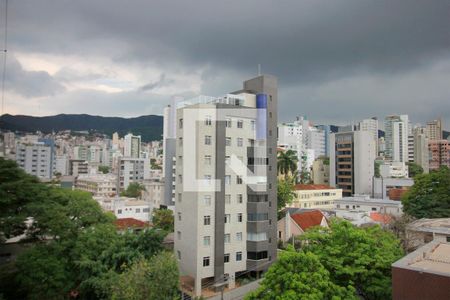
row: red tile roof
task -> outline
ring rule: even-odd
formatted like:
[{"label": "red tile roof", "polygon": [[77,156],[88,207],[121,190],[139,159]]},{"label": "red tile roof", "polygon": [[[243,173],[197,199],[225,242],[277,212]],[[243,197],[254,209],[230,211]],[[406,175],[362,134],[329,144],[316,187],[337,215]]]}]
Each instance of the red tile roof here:
[{"label": "red tile roof", "polygon": [[143,228],[148,227],[150,226],[148,222],[141,221],[133,218],[124,218],[120,219],[117,219],[115,222],[116,227],[119,229],[138,228]]},{"label": "red tile roof", "polygon": [[312,210],[314,211],[309,211],[295,214],[291,215],[291,217],[298,226],[304,231],[311,227],[321,225],[322,220],[324,216],[322,212],[318,210]]},{"label": "red tile roof", "polygon": [[406,188],[392,188],[394,189],[390,189],[388,193],[389,199],[394,200],[401,200],[402,196],[409,190]]},{"label": "red tile roof", "polygon": [[389,224],[392,219],[392,217],[391,216],[387,214],[383,214],[376,212],[371,212],[370,215],[370,217],[373,221],[378,222],[384,224]]},{"label": "red tile roof", "polygon": [[327,185],[321,184],[296,184],[294,188],[296,189],[294,190],[318,190],[331,189],[335,189]]}]

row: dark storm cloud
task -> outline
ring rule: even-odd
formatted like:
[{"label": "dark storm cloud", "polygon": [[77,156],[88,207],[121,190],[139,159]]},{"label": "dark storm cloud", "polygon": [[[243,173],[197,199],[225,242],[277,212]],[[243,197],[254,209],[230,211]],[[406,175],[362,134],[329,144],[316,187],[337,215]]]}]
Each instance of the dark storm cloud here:
[{"label": "dark storm cloud", "polygon": [[[450,2],[446,0],[414,0],[272,1],[267,0],[235,1],[68,1],[59,1],[16,1],[11,4],[11,44],[14,49],[24,52],[39,52],[59,55],[106,56],[117,64],[142,67],[157,66],[161,71],[161,78],[141,87],[151,90],[162,84],[176,72],[192,72],[203,68],[203,91],[212,94],[219,94],[239,88],[241,80],[256,74],[257,64],[262,64],[263,73],[272,73],[280,78],[280,119],[286,120],[298,114],[311,114],[313,118],[331,122],[379,114],[408,113],[424,121],[419,109],[421,103],[426,102],[431,109],[430,116],[441,114],[450,122],[450,115],[445,101],[450,99],[450,90],[433,82],[435,75],[420,75],[430,68],[450,60]],[[406,86],[400,91],[391,86],[408,81],[421,83],[415,86]],[[430,89],[430,96],[416,97],[424,89]],[[342,87],[329,90],[329,86],[340,82]],[[441,75],[450,81],[448,69]],[[347,77],[351,82],[341,81]]]},{"label": "dark storm cloud", "polygon": [[139,89],[142,91],[150,91],[155,89],[159,87],[161,87],[174,83],[174,81],[166,78],[166,77],[165,73],[162,73],[157,81],[146,84]]}]

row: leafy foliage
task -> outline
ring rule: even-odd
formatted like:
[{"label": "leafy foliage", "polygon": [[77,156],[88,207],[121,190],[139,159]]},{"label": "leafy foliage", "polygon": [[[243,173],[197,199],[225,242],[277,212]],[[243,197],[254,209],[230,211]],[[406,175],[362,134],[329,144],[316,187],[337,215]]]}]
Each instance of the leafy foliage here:
[{"label": "leafy foliage", "polygon": [[284,209],[287,205],[291,204],[296,195],[294,191],[294,185],[293,180],[288,178],[287,180],[283,180],[279,179],[278,181],[277,190],[277,206],[278,212],[279,212]]},{"label": "leafy foliage", "polygon": [[101,165],[99,166],[98,167],[98,171],[103,173],[104,174],[108,174],[110,170],[109,166]]},{"label": "leafy foliage", "polygon": [[179,275],[176,261],[172,253],[166,252],[161,252],[150,259],[142,259],[138,260],[128,269],[116,278],[116,283],[113,288],[112,297],[113,300],[138,300],[157,299],[166,300],[177,299],[179,282]]},{"label": "leafy foliage", "polygon": [[403,256],[403,252],[398,241],[392,233],[385,231],[379,226],[373,226],[365,228],[359,228],[344,220],[332,220],[329,228],[323,228],[319,227],[313,228],[300,237],[304,242],[302,247],[302,251],[307,252],[311,252],[318,256],[322,264],[330,273],[330,277],[334,283],[340,286],[347,286],[351,285],[356,289],[357,293],[365,299],[389,299],[391,296],[391,264]]},{"label": "leafy foliage", "polygon": [[423,174],[424,172],[423,168],[419,165],[413,162],[407,162],[408,170],[409,177],[414,178],[415,176]]},{"label": "leafy foliage", "polygon": [[357,299],[354,292],[354,288],[350,286],[344,287],[334,284],[330,277],[330,273],[326,270],[319,260],[318,256],[310,252],[300,252],[290,249],[282,253],[277,262],[273,264],[266,274],[259,288],[255,291],[246,296],[246,300],[267,299],[267,300],[276,299],[351,299]]},{"label": "leafy foliage", "polygon": [[141,196],[142,191],[146,190],[145,189],[145,187],[138,183],[134,182],[129,184],[126,190],[121,193],[121,196],[129,197],[133,198],[137,198]]},{"label": "leafy foliage", "polygon": [[446,218],[450,216],[450,170],[446,167],[441,167],[439,170],[425,174],[417,175],[414,179],[414,184],[407,193],[403,196],[402,201],[404,207],[404,211],[415,218]]},{"label": "leafy foliage", "polygon": [[152,213],[152,222],[155,228],[158,228],[168,232],[173,232],[174,230],[174,218],[173,213],[171,210],[167,209],[154,209]]},{"label": "leafy foliage", "polygon": [[278,174],[283,174],[286,180],[288,179],[289,174],[293,174],[297,170],[297,166],[298,160],[296,152],[292,150],[291,150],[284,151],[279,151],[278,153],[277,160],[277,164]]}]

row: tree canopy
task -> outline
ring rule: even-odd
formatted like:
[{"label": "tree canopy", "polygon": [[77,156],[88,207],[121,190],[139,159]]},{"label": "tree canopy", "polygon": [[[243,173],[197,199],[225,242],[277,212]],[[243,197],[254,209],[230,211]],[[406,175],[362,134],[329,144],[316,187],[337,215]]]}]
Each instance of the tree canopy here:
[{"label": "tree canopy", "polygon": [[293,180],[288,178],[287,180],[278,179],[277,192],[277,206],[278,212],[279,212],[284,209],[287,205],[291,204],[294,199],[296,195],[294,191],[294,185]]},{"label": "tree canopy", "polygon": [[137,198],[141,196],[142,191],[146,190],[145,189],[145,187],[138,183],[134,182],[129,184],[126,190],[121,193],[121,196],[129,197],[133,198]]},{"label": "tree canopy", "polygon": [[297,166],[298,160],[296,152],[292,150],[288,150],[286,151],[279,151],[278,154],[277,158],[277,162],[278,174],[284,174],[286,181],[289,175],[289,174],[293,174],[297,171],[298,167]]},{"label": "tree canopy", "polygon": [[417,175],[414,179],[414,184],[403,197],[402,200],[404,212],[416,218],[445,218],[450,216],[450,169],[446,167],[441,167],[439,170],[430,172],[429,174],[425,174]]},{"label": "tree canopy", "polygon": [[359,228],[346,221],[336,219],[332,220],[329,228],[316,227],[309,230],[299,238],[303,241],[301,251],[307,252],[311,252],[318,256],[322,264],[330,273],[330,277],[334,283],[340,286],[353,286],[358,294],[365,299],[389,299],[391,296],[391,264],[397,260],[404,254],[399,242],[392,233],[384,230],[379,226],[372,226],[365,228]]},{"label": "tree canopy", "polygon": [[357,299],[353,286],[344,287],[334,284],[330,277],[330,272],[326,270],[320,261],[318,256],[310,252],[297,252],[291,248],[281,253],[278,259],[270,268],[266,274],[259,288],[255,291],[246,296],[246,300],[265,300],[278,299],[282,300],[295,299],[336,299]]},{"label": "tree canopy", "polygon": [[166,209],[154,209],[152,213],[152,223],[156,229],[157,228],[164,230],[168,232],[173,232],[174,230],[174,218],[172,210]]}]

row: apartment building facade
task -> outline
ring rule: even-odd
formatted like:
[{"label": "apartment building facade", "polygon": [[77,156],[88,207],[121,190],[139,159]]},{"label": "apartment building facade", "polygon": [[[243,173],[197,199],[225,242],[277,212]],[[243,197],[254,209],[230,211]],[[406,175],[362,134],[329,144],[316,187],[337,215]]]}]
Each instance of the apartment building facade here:
[{"label": "apartment building facade", "polygon": [[16,148],[16,161],[19,167],[29,174],[36,176],[43,179],[52,179],[55,167],[54,152],[54,146],[53,141],[49,140],[39,140],[38,142],[30,143],[17,143]]},{"label": "apartment building facade", "polygon": [[143,184],[144,180],[150,179],[150,163],[149,159],[142,158],[120,157],[118,160],[118,190],[119,192],[127,189],[130,183],[138,183]]},{"label": "apartment building facade", "polygon": [[446,166],[450,168],[450,140],[430,140],[428,144],[429,148],[429,170],[437,170],[442,166]]},{"label": "apartment building facade", "polygon": [[190,277],[194,280],[193,295],[200,296],[203,288],[226,284],[230,288],[235,287],[235,280],[244,272],[264,272],[276,258],[276,175],[277,81],[274,76],[264,75],[245,81],[243,89],[219,98],[212,98],[197,104],[187,105],[177,110],[175,188],[175,253],[179,261],[181,274]]},{"label": "apartment building facade", "polygon": [[393,161],[404,162],[408,162],[409,158],[409,148],[408,144],[409,128],[409,122],[408,115],[393,115],[385,117],[385,156],[387,160]]}]

